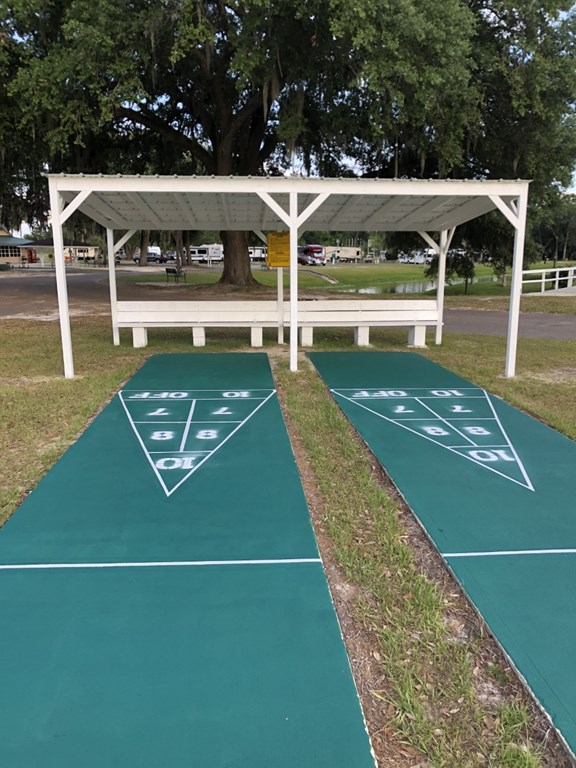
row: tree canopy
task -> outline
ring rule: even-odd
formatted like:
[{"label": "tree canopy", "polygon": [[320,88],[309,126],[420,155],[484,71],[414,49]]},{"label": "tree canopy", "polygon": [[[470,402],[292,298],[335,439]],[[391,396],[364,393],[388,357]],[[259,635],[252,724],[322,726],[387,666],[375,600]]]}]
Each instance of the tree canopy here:
[{"label": "tree canopy", "polygon": [[[569,2],[550,0],[538,6],[527,0],[354,0],[311,0],[298,4],[281,0],[47,0],[39,4],[12,0],[0,16],[0,95],[6,108],[0,118],[0,216],[11,225],[18,217],[41,222],[48,208],[40,172],[251,174],[297,172],[305,174],[446,177],[522,177],[535,179],[533,193],[541,197],[551,185],[567,185],[576,161],[576,135],[573,106],[576,100],[575,29]],[[245,236],[223,235],[226,253],[225,278],[235,283],[250,280]]]}]

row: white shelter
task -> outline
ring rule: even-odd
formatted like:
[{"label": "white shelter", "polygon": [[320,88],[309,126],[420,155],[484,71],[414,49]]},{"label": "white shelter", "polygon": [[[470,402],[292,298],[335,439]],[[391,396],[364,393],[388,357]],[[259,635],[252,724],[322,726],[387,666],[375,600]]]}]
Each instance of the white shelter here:
[{"label": "white shelter", "polygon": [[[290,231],[290,369],[297,370],[298,286],[297,244],[299,235],[306,230],[335,231],[416,231],[439,256],[438,301],[440,318],[436,330],[436,343],[441,344],[446,255],[457,226],[493,210],[499,210],[515,229],[505,375],[511,378],[515,373],[523,256],[529,181],[414,180],[394,179],[260,177],[48,175],[65,377],[73,379],[74,371],[62,232],[62,225],[77,209],[107,229],[111,308],[113,321],[116,303],[115,253],[137,230],[217,230]],[[114,342],[119,343],[118,329],[113,328]]]}]

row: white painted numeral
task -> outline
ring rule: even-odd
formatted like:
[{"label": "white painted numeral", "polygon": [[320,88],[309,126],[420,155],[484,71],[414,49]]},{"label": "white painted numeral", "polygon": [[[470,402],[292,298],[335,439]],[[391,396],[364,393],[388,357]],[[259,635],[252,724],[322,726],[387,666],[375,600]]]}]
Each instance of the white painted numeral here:
[{"label": "white painted numeral", "polygon": [[248,391],[231,391],[229,392],[223,392],[223,397],[229,398],[250,397],[250,392]]},{"label": "white painted numeral", "polygon": [[431,394],[438,397],[445,397],[460,396],[460,397],[464,396],[462,393],[456,390],[431,390]]},{"label": "white painted numeral", "polygon": [[147,414],[149,416],[165,416],[169,415],[169,411],[168,411],[164,408],[159,408],[154,411]]},{"label": "white painted numeral", "polygon": [[414,411],[406,408],[404,405],[399,405],[394,407],[394,413],[414,413]]},{"label": "white painted numeral", "polygon": [[484,462],[495,462],[501,460],[510,462],[514,462],[515,458],[511,456],[503,449],[498,449],[496,450],[478,450],[472,451],[468,454],[474,459]]},{"label": "white painted numeral", "polygon": [[469,409],[464,408],[464,406],[460,405],[455,405],[451,407],[451,412],[454,413],[470,413],[473,412]]},{"label": "white painted numeral", "polygon": [[450,434],[450,433],[441,427],[432,426],[428,426],[423,428],[426,433],[435,436],[446,436]]},{"label": "white painted numeral", "polygon": [[202,430],[196,433],[196,437],[199,439],[216,439],[218,436],[218,430]]},{"label": "white painted numeral", "polygon": [[158,392],[156,393],[146,392],[130,395],[128,399],[182,399],[188,396],[188,392]]},{"label": "white painted numeral", "polygon": [[186,398],[188,394],[187,392],[162,392],[160,393],[155,393],[150,395],[150,399],[168,399],[166,398],[175,399],[179,399]]},{"label": "white painted numeral", "polygon": [[468,427],[464,427],[464,431],[470,434],[475,435],[490,435],[491,433],[483,427],[477,426],[470,426]]},{"label": "white painted numeral", "polygon": [[211,413],[213,414],[211,415],[232,415],[232,413],[227,407],[223,407]]},{"label": "white painted numeral", "polygon": [[169,440],[174,438],[174,432],[170,431],[157,431],[152,433],[151,438],[153,440]]},{"label": "white painted numeral", "polygon": [[159,459],[154,463],[156,467],[161,470],[183,469],[188,470],[194,468],[194,462],[197,457],[191,456],[187,456],[182,458],[178,457],[167,457]]}]

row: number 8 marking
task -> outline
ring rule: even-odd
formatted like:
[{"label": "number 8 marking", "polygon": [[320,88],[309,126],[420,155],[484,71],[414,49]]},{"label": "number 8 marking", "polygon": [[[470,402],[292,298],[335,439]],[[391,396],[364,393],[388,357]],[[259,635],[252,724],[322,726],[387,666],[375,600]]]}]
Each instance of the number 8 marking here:
[{"label": "number 8 marking", "polygon": [[171,440],[174,436],[174,432],[170,431],[157,431],[152,433],[151,438],[153,440]]}]

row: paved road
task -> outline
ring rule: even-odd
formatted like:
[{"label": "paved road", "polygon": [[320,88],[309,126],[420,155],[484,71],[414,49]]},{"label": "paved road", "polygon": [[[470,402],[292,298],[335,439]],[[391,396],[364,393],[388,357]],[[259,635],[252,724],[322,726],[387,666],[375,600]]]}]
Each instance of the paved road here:
[{"label": "paved road", "polygon": [[[0,273],[0,317],[57,316],[57,297],[54,272],[45,273],[33,271]],[[109,294],[107,273],[101,270],[80,270],[67,273],[69,300],[72,313],[99,312],[108,313]],[[507,332],[508,313],[504,311],[460,309],[446,309],[445,314],[445,332],[506,336]],[[519,335],[526,338],[544,338],[566,340],[576,339],[576,316],[539,313],[521,313]],[[178,286],[163,283],[142,285],[137,283],[118,281],[118,298],[122,300],[155,299],[166,298],[179,292]],[[162,268],[146,267],[150,271],[156,269],[163,272]]]},{"label": "paved road", "polygon": [[[460,309],[446,309],[445,314],[445,320],[444,331],[453,332],[495,336],[500,335],[507,336],[508,318],[508,313],[504,311]],[[572,315],[548,314],[536,312],[532,313],[520,313],[519,336],[526,338],[534,338],[567,340],[576,339],[576,316]]]}]

